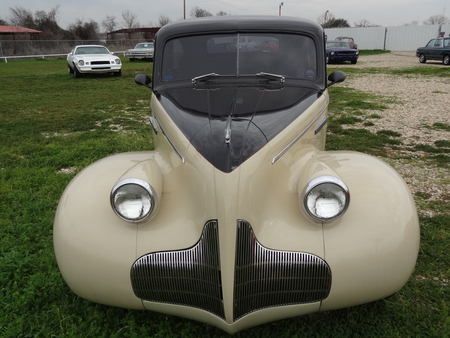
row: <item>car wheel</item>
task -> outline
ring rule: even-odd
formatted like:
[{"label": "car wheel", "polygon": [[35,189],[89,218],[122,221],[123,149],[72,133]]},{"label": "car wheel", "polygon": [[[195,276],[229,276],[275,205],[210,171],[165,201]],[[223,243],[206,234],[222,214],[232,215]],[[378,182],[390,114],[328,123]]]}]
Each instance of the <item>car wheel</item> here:
[{"label": "car wheel", "polygon": [[352,59],[351,64],[356,64],[357,62],[357,60],[353,60]]},{"label": "car wheel", "polygon": [[73,74],[74,72],[74,71],[70,66],[68,63],[68,72],[69,74]]},{"label": "car wheel", "polygon": [[426,63],[427,60],[424,54],[420,54],[419,58],[419,62],[422,63]]},{"label": "car wheel", "polygon": [[121,70],[117,71],[119,72],[115,72],[113,73],[115,77],[117,77],[121,76]]},{"label": "car wheel", "polygon": [[449,56],[448,54],[444,56],[443,60],[443,64],[445,65],[449,65],[450,63],[450,54]]},{"label": "car wheel", "polygon": [[81,78],[82,76],[82,72],[81,74],[75,65],[74,66],[74,74],[76,78]]}]

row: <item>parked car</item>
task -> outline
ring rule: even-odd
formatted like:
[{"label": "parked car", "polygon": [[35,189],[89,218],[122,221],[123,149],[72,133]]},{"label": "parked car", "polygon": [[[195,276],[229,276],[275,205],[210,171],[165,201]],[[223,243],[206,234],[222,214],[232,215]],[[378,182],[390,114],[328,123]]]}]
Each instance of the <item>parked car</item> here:
[{"label": "parked car", "polygon": [[327,63],[340,62],[350,61],[352,64],[356,64],[359,57],[359,49],[353,49],[349,48],[347,42],[339,41],[327,41],[326,46],[327,59]]},{"label": "parked car", "polygon": [[339,37],[335,38],[336,41],[340,41],[345,42],[347,43],[349,48],[353,49],[357,49],[358,47],[353,38],[351,37],[346,37],[342,36],[344,37]]},{"label": "parked car", "polygon": [[112,73],[116,76],[120,76],[122,64],[120,58],[116,56],[105,47],[100,45],[80,45],[75,47],[67,56],[68,72],[75,75],[75,77],[80,77],[84,74],[93,73]]},{"label": "parked car", "polygon": [[154,49],[154,43],[152,42],[141,42],[143,43],[139,43],[132,49],[127,50],[125,54],[129,59],[131,61],[135,61],[141,59],[147,59],[151,61],[153,61]]},{"label": "parked car", "polygon": [[[154,134],[154,150],[115,154],[90,165],[76,176],[62,195],[54,221],[54,248],[61,273],[72,291],[91,302],[132,309],[145,309],[189,318],[213,325],[231,333],[266,322],[309,313],[349,307],[387,297],[403,287],[415,267],[419,246],[419,224],[414,202],[406,183],[390,166],[375,157],[351,151],[325,151],[329,86],[344,81],[346,75],[338,70],[327,77],[325,38],[322,27],[312,21],[288,17],[228,16],[179,21],[163,26],[156,35],[152,78],[140,73],[135,78],[136,84],[151,88],[150,124]],[[225,47],[242,35],[258,41],[277,40],[278,49],[271,51]]]},{"label": "parked car", "polygon": [[450,38],[436,38],[430,40],[425,47],[418,48],[416,51],[416,55],[419,59],[419,63],[426,63],[427,60],[435,60],[442,61],[444,65],[450,65]]}]

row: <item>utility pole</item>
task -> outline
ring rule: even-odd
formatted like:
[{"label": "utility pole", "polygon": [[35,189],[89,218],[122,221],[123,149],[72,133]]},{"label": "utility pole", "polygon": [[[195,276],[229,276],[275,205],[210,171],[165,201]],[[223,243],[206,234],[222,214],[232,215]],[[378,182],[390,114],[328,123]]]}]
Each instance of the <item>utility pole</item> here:
[{"label": "utility pole", "polygon": [[281,2],[279,6],[279,16],[281,16],[281,8],[284,4],[284,2]]}]

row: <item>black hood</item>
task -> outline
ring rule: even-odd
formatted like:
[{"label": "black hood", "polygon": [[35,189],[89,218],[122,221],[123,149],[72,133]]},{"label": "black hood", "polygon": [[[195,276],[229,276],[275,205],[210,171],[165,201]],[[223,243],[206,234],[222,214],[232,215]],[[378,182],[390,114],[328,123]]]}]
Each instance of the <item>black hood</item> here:
[{"label": "black hood", "polygon": [[317,91],[312,89],[296,87],[290,87],[271,89],[231,86],[211,89],[198,89],[190,87],[173,88],[158,92],[157,97],[164,109],[199,153],[215,167],[220,170],[227,173],[231,172],[263,147],[272,139],[316,101],[321,94]]}]

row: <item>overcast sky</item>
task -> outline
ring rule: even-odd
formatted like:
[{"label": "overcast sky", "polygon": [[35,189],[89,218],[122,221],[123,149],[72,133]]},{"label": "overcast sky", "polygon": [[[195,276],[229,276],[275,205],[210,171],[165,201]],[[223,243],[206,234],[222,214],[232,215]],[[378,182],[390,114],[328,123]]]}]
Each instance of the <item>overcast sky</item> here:
[{"label": "overcast sky", "polygon": [[388,26],[397,26],[406,24],[416,21],[420,24],[425,20],[434,15],[443,15],[450,18],[450,7],[446,9],[448,0],[380,0],[376,1],[362,0],[290,0],[276,1],[272,0],[76,0],[72,1],[50,0],[0,0],[0,18],[7,21],[11,15],[10,8],[21,7],[34,13],[39,10],[47,12],[59,5],[58,16],[58,23],[60,27],[65,29],[79,18],[85,21],[93,20],[97,22],[102,30],[101,23],[106,16],[115,16],[118,24],[122,26],[122,13],[128,10],[131,14],[135,14],[140,25],[144,27],[156,26],[160,15],[168,16],[172,22],[183,18],[183,5],[185,1],[186,11],[186,17],[189,18],[191,9],[197,6],[210,12],[215,15],[220,11],[235,15],[278,15],[280,4],[284,4],[281,8],[282,15],[307,18],[317,22],[317,18],[328,11],[337,19],[341,18],[346,20],[353,27],[355,23],[364,19],[375,25]]}]

